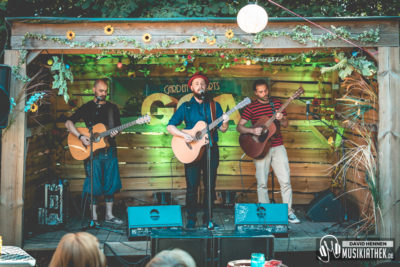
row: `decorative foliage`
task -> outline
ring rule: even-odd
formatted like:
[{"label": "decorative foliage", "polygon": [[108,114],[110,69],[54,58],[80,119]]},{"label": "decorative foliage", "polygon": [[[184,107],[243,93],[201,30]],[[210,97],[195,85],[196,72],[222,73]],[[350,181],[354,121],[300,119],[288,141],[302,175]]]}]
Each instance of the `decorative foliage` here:
[{"label": "decorative foliage", "polygon": [[381,212],[380,201],[377,186],[378,173],[377,168],[377,159],[376,140],[374,136],[377,127],[370,127],[374,124],[366,123],[364,119],[364,113],[371,110],[376,110],[377,92],[377,85],[372,81],[367,79],[357,72],[354,71],[352,76],[345,78],[341,86],[345,89],[345,93],[343,97],[336,99],[339,103],[338,107],[343,107],[337,115],[343,119],[342,124],[345,128],[349,128],[358,135],[357,141],[346,140],[346,151],[334,166],[338,171],[335,176],[335,182],[337,183],[349,174],[350,170],[354,170],[352,176],[356,179],[361,179],[360,174],[365,173],[365,182],[367,186],[362,186],[344,193],[350,193],[357,190],[368,190],[367,198],[373,199],[373,214],[369,213],[368,205],[364,206],[363,212],[364,218],[358,232],[363,231],[367,232],[374,228],[377,220],[377,215],[382,216]]},{"label": "decorative foliage", "polygon": [[67,69],[63,61],[58,58],[60,57],[53,56],[53,60],[54,62],[50,70],[54,72],[53,79],[54,79],[52,87],[54,89],[58,89],[58,95],[63,95],[65,102],[68,103],[69,98],[67,84],[67,80],[73,82],[73,76],[71,71],[68,67]]},{"label": "decorative foliage", "polygon": [[331,67],[325,67],[321,68],[321,73],[323,74],[327,72],[338,71],[339,77],[344,80],[347,76],[351,75],[354,69],[356,70],[364,76],[370,76],[376,73],[376,67],[374,63],[366,59],[366,57],[355,57],[347,58],[344,52],[341,52],[337,55],[335,51],[334,55],[339,61],[337,64]]},{"label": "decorative foliage", "polygon": [[[151,50],[155,49],[168,48],[174,45],[179,45],[185,42],[190,42],[194,43],[198,40],[203,43],[205,42],[210,45],[216,45],[220,48],[227,48],[229,44],[235,43],[244,47],[253,48],[260,43],[267,37],[276,37],[287,36],[301,44],[305,44],[309,41],[315,43],[319,46],[323,46],[327,40],[335,40],[341,37],[359,41],[365,43],[377,43],[380,38],[379,36],[380,32],[379,28],[367,31],[357,35],[353,35],[343,27],[337,27],[331,26],[332,30],[334,34],[328,33],[320,35],[314,35],[309,26],[303,25],[302,26],[298,25],[291,32],[279,31],[263,31],[255,35],[252,41],[244,40],[234,36],[233,30],[228,29],[225,34],[226,37],[225,42],[217,43],[217,38],[214,32],[207,28],[203,28],[201,34],[191,36],[190,38],[185,38],[173,40],[164,40],[153,45],[143,45],[136,41],[135,39],[123,37],[118,37],[106,42],[84,42],[70,41],[75,38],[75,33],[72,31],[68,31],[67,35],[67,39],[63,39],[56,37],[49,37],[43,34],[26,33],[22,41],[22,45],[24,45],[27,39],[48,40],[61,44],[67,45],[71,47],[96,48],[110,47],[118,43],[121,43],[132,46],[137,49],[144,50]],[[142,39],[145,43],[149,43],[151,39],[151,35],[149,33],[145,33],[142,37]]]},{"label": "decorative foliage", "polygon": [[25,106],[24,111],[27,112],[30,110],[33,112],[36,112],[38,108],[38,105],[35,103],[44,97],[45,93],[43,92],[39,92],[32,95],[31,96],[27,102]]}]

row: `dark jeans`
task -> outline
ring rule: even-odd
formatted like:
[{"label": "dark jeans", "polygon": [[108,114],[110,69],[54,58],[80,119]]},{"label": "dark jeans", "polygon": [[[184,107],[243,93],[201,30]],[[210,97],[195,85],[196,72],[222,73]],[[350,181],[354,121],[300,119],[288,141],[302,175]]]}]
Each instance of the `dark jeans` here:
[{"label": "dark jeans", "polygon": [[[93,159],[93,186],[94,204],[96,204],[96,196],[104,195],[107,202],[112,202],[114,193],[118,192],[122,187],[121,183],[119,170],[118,165],[117,152],[115,147],[110,147],[105,149],[101,149],[95,152]],[[91,190],[90,171],[90,161],[89,159],[84,162],[84,166],[85,164],[86,177],[83,188],[83,193],[86,193],[90,195]]]},{"label": "dark jeans", "polygon": [[[204,195],[203,207],[205,216],[204,217],[207,222],[208,220],[208,198],[207,167],[207,151],[205,148],[203,155],[200,160],[189,164],[185,164],[185,172],[187,189],[186,196],[186,206],[188,213],[188,219],[196,220],[196,215],[198,203],[197,204],[198,194],[198,189],[200,181],[201,171],[203,175],[203,183],[205,192]],[[210,179],[211,183],[211,190],[212,204],[211,206],[212,208],[216,197],[215,192],[217,170],[219,163],[219,150],[217,144],[213,144],[213,146],[211,149],[211,175]]]}]

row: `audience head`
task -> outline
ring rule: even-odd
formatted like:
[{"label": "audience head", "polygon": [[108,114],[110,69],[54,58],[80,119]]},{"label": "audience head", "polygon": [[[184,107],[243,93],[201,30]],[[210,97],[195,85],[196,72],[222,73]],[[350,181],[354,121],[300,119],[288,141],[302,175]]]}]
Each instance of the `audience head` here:
[{"label": "audience head", "polygon": [[106,260],[104,254],[100,251],[99,247],[99,243],[96,237],[88,233],[84,232],[80,232],[76,233],[69,233],[63,236],[58,245],[50,263],[49,267],[106,267]]},{"label": "audience head", "polygon": [[196,267],[195,261],[194,260],[190,255],[189,253],[180,249],[174,249],[172,250],[165,250],[158,253],[146,266],[147,267]]}]

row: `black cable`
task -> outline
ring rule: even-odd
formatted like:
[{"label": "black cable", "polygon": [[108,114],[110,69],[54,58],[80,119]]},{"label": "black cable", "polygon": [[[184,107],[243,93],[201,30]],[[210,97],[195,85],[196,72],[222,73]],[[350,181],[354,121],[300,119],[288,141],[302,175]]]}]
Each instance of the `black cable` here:
[{"label": "black cable", "polygon": [[106,242],[104,243],[104,247],[107,247],[116,258],[119,262],[125,266],[138,266],[144,262],[151,257],[149,256],[151,255],[147,255],[147,252],[144,258],[143,258],[135,262],[131,262],[127,260],[126,260],[116,253],[112,247]]}]

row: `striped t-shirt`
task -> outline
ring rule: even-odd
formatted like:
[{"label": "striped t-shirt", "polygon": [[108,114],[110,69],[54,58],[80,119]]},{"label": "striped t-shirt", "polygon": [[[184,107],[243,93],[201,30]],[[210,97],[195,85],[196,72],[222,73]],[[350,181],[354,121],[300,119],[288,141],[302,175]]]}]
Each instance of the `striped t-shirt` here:
[{"label": "striped t-shirt", "polygon": [[[269,117],[273,116],[273,111],[271,106],[270,103],[263,104],[256,100],[257,101],[254,101],[245,108],[242,114],[242,118],[246,120],[251,121],[253,125],[260,119],[260,117],[267,115]],[[279,133],[272,136],[271,139],[271,143],[272,147],[283,145],[283,141],[281,133],[279,131]],[[279,99],[269,98],[271,99],[269,100],[273,102],[275,113],[280,108],[282,104],[280,100]],[[283,112],[284,116],[288,116],[284,110]],[[275,121],[279,128],[279,124],[277,120],[276,119]]]}]

